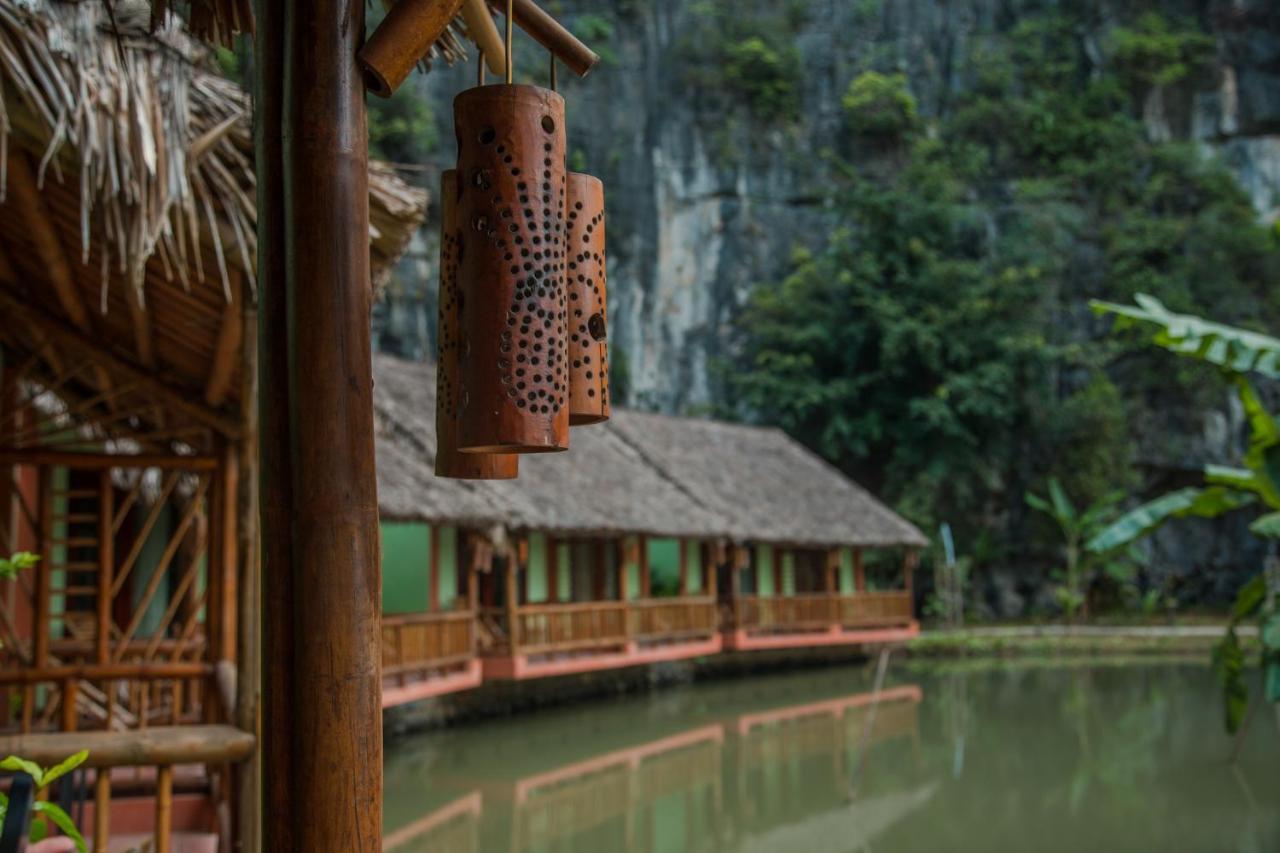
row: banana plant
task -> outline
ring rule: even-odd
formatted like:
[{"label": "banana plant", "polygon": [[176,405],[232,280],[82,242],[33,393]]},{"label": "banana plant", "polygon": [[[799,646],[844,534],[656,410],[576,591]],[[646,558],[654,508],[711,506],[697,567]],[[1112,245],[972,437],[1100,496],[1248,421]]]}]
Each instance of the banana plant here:
[{"label": "banana plant", "polygon": [[[38,842],[49,836],[50,822],[74,842],[79,853],[87,853],[86,841],[67,812],[55,803],[38,798],[32,805],[34,816],[30,826],[29,837],[32,843]],[[44,790],[60,778],[73,771],[84,763],[90,753],[83,749],[51,768],[43,768],[34,762],[11,755],[0,762],[0,771],[13,772],[24,772],[31,776],[37,792]],[[8,797],[0,791],[0,826],[4,823],[8,810]]]},{"label": "banana plant", "polygon": [[[1249,422],[1250,436],[1247,450],[1236,466],[1212,464],[1204,466],[1202,485],[1183,488],[1151,500],[1129,511],[1089,540],[1087,548],[1101,554],[1146,536],[1171,519],[1183,517],[1214,517],[1254,504],[1266,510],[1249,526],[1252,533],[1267,540],[1280,540],[1280,422],[1267,410],[1250,378],[1252,374],[1280,380],[1280,338],[1208,321],[1196,316],[1171,312],[1154,297],[1139,293],[1133,306],[1097,301],[1090,302],[1095,313],[1115,317],[1114,329],[1138,329],[1151,335],[1151,342],[1176,354],[1218,366],[1233,386]],[[1239,590],[1224,637],[1215,649],[1214,662],[1224,691],[1226,728],[1236,733],[1250,701],[1245,675],[1245,656],[1236,631],[1241,623],[1255,618],[1259,621],[1265,701],[1280,703],[1280,613],[1276,610],[1274,590],[1277,580],[1273,576],[1269,595],[1267,573],[1262,570]]]},{"label": "banana plant", "polygon": [[1083,509],[1077,509],[1057,477],[1049,477],[1047,484],[1047,498],[1027,491],[1024,498],[1029,506],[1051,518],[1058,526],[1063,540],[1065,569],[1063,587],[1055,591],[1068,621],[1073,620],[1077,610],[1084,607],[1087,618],[1087,589],[1095,571],[1100,568],[1122,581],[1126,578],[1129,565],[1123,558],[1112,553],[1118,549],[1108,549],[1104,552],[1086,550],[1085,544],[1101,530],[1116,513],[1116,507],[1123,498],[1122,492],[1109,494]]}]

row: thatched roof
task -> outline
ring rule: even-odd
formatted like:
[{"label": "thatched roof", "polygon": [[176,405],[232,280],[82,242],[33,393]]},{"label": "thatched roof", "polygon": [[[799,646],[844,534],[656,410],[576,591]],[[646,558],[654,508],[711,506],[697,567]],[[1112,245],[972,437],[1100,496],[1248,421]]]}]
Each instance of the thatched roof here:
[{"label": "thatched roof", "polygon": [[482,483],[435,478],[433,471],[435,447],[435,367],[376,354],[374,403],[379,429],[377,451],[379,499],[384,518],[479,525],[502,523],[509,527],[599,536],[627,532],[806,545],[921,546],[928,544],[921,532],[779,430],[618,410],[607,424],[573,430],[568,453],[523,456],[518,480]]},{"label": "thatched roof", "polygon": [[[187,28],[199,38],[211,43],[229,45],[236,34],[253,32],[254,24],[251,0],[150,0],[152,28],[163,26],[176,14],[185,20]],[[465,21],[458,15],[428,52],[425,62],[440,56],[451,62],[466,52],[462,42],[466,32]],[[117,4],[132,3],[146,5],[146,0],[112,0]],[[394,0],[381,0],[381,5],[388,9]]]},{"label": "thatched roof", "polygon": [[[95,361],[91,376],[78,376],[60,386],[71,400],[109,394],[99,411],[169,409],[157,418],[171,432],[183,417],[152,395],[120,390],[139,384],[135,372],[160,381],[191,402],[196,421],[238,418],[243,359],[240,352],[255,295],[256,215],[250,99],[236,84],[214,73],[209,51],[170,22],[152,35],[146,4],[115,1],[113,25],[104,3],[55,0],[0,0],[0,304],[29,312],[40,322],[4,323],[0,340],[11,355],[40,357],[25,379],[55,383],[81,361]],[[402,253],[426,212],[426,195],[375,163],[370,174],[371,258],[375,275],[383,274]],[[99,351],[49,339],[48,325],[64,327],[123,363],[105,365]]]}]

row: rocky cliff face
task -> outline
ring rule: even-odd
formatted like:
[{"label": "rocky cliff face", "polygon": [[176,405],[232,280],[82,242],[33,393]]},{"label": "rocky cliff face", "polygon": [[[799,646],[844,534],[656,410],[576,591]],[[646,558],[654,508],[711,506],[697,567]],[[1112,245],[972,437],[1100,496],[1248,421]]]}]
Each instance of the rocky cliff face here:
[{"label": "rocky cliff face", "polygon": [[[796,111],[786,121],[767,120],[739,107],[724,69],[711,68],[720,0],[611,0],[606,3],[562,0],[557,11],[606,57],[585,81],[558,75],[568,102],[570,166],[602,176],[608,191],[610,336],[625,376],[626,403],[670,411],[701,410],[718,397],[714,363],[725,350],[733,315],[753,283],[778,276],[795,246],[812,244],[824,234],[823,155],[839,144],[841,95],[854,75],[871,68],[905,73],[924,117],[943,115],[955,93],[966,86],[966,56],[1014,27],[1020,17],[1056,5],[1043,0],[805,0],[764,23],[789,28],[799,67]],[[1280,8],[1268,0],[1166,0],[1146,4],[1168,15],[1195,21],[1218,42],[1212,68],[1173,91],[1151,91],[1141,107],[1152,137],[1194,138],[1224,158],[1254,201],[1260,217],[1272,220],[1280,213]],[[430,232],[379,312],[383,345],[414,357],[431,351],[435,243]],[[431,102],[442,131],[438,157],[426,174],[453,161],[451,98],[474,81],[474,62],[452,68],[439,67],[411,84]],[[1083,72],[1106,61],[1107,33],[1130,3],[1089,1],[1093,26],[1079,33]],[[544,83],[547,57],[527,42],[518,50],[517,76]],[[746,3],[742,15],[759,13]]]}]

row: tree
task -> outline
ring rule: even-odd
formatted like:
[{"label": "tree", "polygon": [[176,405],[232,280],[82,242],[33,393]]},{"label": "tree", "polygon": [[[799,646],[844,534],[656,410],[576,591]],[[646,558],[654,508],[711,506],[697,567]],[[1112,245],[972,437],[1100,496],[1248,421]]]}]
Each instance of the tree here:
[{"label": "tree", "polygon": [[[1088,548],[1095,554],[1105,553],[1151,533],[1175,517],[1216,517],[1241,508],[1261,504],[1267,511],[1249,526],[1253,533],[1274,542],[1280,539],[1280,421],[1266,408],[1249,375],[1256,374],[1272,379],[1280,378],[1280,339],[1170,311],[1156,298],[1140,293],[1134,306],[1098,301],[1090,303],[1096,313],[1115,316],[1115,329],[1144,329],[1154,344],[1179,355],[1216,366],[1235,387],[1237,397],[1248,418],[1250,436],[1248,450],[1237,466],[1210,464],[1203,471],[1203,485],[1183,488],[1141,504],[1089,539]],[[1266,572],[1259,572],[1239,590],[1225,635],[1215,651],[1215,661],[1224,692],[1227,729],[1235,733],[1249,704],[1249,691],[1244,679],[1245,659],[1236,630],[1241,622],[1257,616],[1260,630],[1266,701],[1280,704],[1280,614],[1274,606],[1274,586],[1280,585],[1280,578],[1273,579],[1269,595]]]}]

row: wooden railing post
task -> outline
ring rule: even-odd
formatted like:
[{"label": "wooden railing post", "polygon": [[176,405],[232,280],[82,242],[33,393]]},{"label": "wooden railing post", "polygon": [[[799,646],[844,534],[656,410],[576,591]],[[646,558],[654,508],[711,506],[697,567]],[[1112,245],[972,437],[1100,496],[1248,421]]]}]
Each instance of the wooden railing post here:
[{"label": "wooden railing post", "polygon": [[157,770],[155,820],[154,832],[156,853],[171,853],[172,795],[173,769],[171,765],[161,765]]},{"label": "wooden railing post", "polygon": [[508,557],[506,564],[506,606],[508,625],[508,643],[511,656],[518,655],[519,637],[519,592],[517,580],[518,560],[517,554],[513,551]]},{"label": "wooden railing post", "polygon": [[866,591],[866,583],[863,548],[854,548],[854,570],[855,592],[862,593]]},{"label": "wooden railing post", "polygon": [[95,770],[95,799],[93,837],[93,851],[106,851],[109,837],[111,792],[110,767],[100,767]]}]

